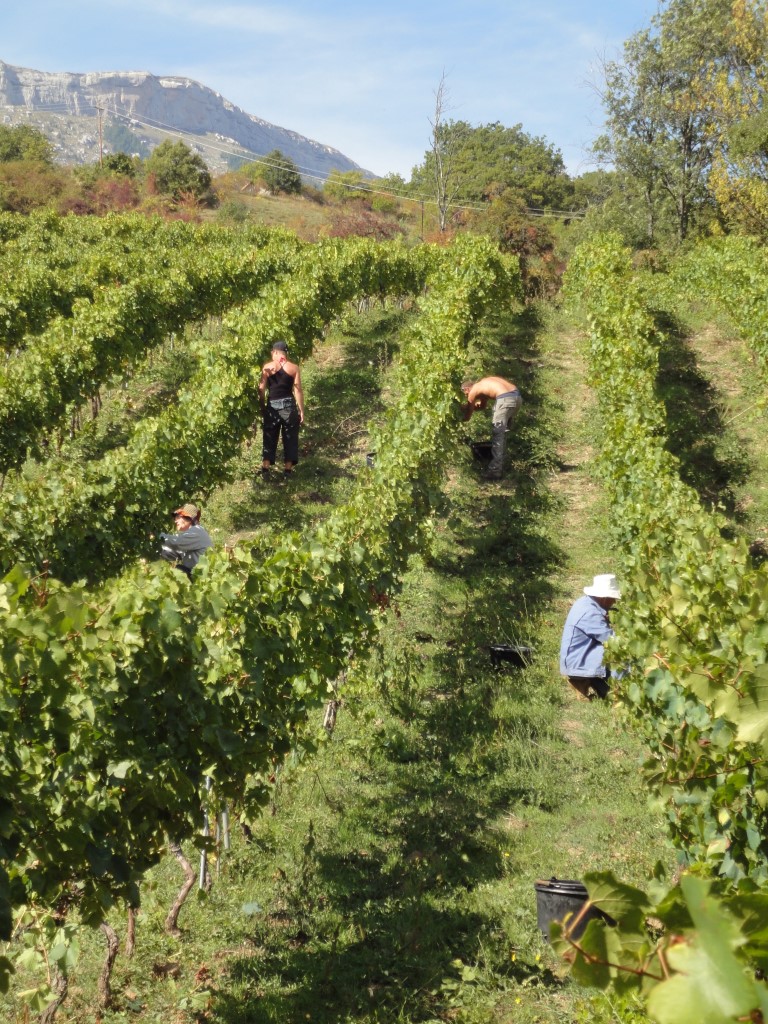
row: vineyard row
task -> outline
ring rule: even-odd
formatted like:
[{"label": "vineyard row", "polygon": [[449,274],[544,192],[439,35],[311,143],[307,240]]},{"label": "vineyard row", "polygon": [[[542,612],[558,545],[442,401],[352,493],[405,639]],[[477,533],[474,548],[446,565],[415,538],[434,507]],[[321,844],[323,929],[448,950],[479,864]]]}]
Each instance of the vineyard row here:
[{"label": "vineyard row", "polygon": [[[138,565],[123,577],[91,591],[13,569],[0,588],[0,615],[3,632],[0,726],[8,739],[0,756],[0,773],[6,781],[0,801],[0,852],[9,870],[0,874],[0,935],[10,937],[12,909],[29,905],[56,911],[59,926],[73,906],[85,922],[97,925],[117,899],[137,906],[139,878],[164,850],[168,833],[177,841],[197,834],[205,776],[212,777],[217,798],[251,816],[265,803],[274,766],[292,748],[313,746],[308,713],[321,702],[330,683],[356,658],[363,656],[376,626],[376,595],[396,587],[410,553],[416,551],[441,478],[468,341],[481,317],[507,305],[521,293],[517,268],[481,239],[465,238],[435,256],[420,314],[404,340],[394,403],[375,442],[379,452],[375,469],[364,470],[351,500],[308,536],[284,535],[275,547],[265,537],[251,546],[209,553],[193,583],[169,567]],[[324,313],[319,283],[316,310],[309,302],[301,308],[305,347]],[[383,254],[378,267],[372,253],[368,271],[382,282],[406,269]],[[270,329],[283,322],[276,308]],[[13,969],[8,960],[0,962],[0,972]]]},{"label": "vineyard row", "polygon": [[768,662],[768,571],[754,564],[744,540],[727,540],[727,523],[719,512],[703,510],[694,491],[680,481],[678,460],[669,452],[664,408],[655,391],[661,338],[651,292],[634,276],[629,253],[615,236],[606,236],[578,250],[567,273],[570,297],[583,304],[589,322],[591,375],[598,394],[601,422],[600,471],[611,500],[613,529],[626,586],[615,616],[617,640],[611,643],[611,660],[628,668],[618,693],[646,739],[652,755],[646,766],[646,780],[664,800],[674,841],[689,861],[708,861],[714,870],[734,880],[747,876],[760,884],[768,879]]}]

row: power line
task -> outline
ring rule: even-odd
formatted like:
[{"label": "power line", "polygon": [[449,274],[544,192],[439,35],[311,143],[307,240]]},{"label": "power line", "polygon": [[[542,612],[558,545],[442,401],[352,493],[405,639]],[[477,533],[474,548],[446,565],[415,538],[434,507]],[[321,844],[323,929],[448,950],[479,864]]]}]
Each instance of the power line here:
[{"label": "power line", "polygon": [[[230,156],[252,156],[252,162],[265,164],[266,166],[281,167],[280,163],[269,161],[264,157],[238,144],[238,151],[206,140],[202,141],[193,133],[148,117],[140,118],[134,113],[114,107],[106,107],[108,111],[119,117],[134,121],[147,127],[165,133],[193,139],[196,145]],[[368,186],[339,182],[344,187],[387,195],[393,195],[397,197],[414,201],[429,200],[427,195],[399,192],[394,189],[383,191],[374,189]],[[323,182],[329,181],[329,174],[294,162],[294,166],[305,176]]]},{"label": "power line", "polygon": [[[250,157],[250,162],[280,169],[285,165],[270,160],[238,144],[238,150],[202,139],[194,133],[146,116],[142,118],[129,110],[104,105],[98,107],[91,103],[92,109],[97,112],[103,110],[117,117],[158,132],[185,140],[192,140],[196,147],[210,150],[225,156]],[[398,199],[402,201],[438,206],[438,201],[430,196],[422,193],[407,193],[393,189],[377,189],[369,185],[339,181],[333,183],[348,190]],[[529,207],[524,207],[523,211],[533,216],[545,218],[552,217],[556,219],[585,217],[586,211],[568,211]],[[329,181],[331,175],[306,166],[293,163],[301,175],[324,184]],[[450,209],[468,212],[485,212],[491,204],[487,201],[477,205],[451,202]],[[51,104],[34,108],[52,113],[64,113],[78,117],[65,104]]]},{"label": "power line", "polygon": [[[194,134],[151,118],[141,118],[130,112],[125,112],[115,107],[104,107],[108,112],[158,131],[183,138],[192,138],[197,146],[210,149],[221,154],[233,156],[251,156],[252,162],[278,168],[283,166],[278,162],[272,161],[241,146],[237,150],[207,141],[202,141]],[[339,181],[333,183],[352,191],[356,191],[396,198],[406,201],[438,205],[437,201],[428,195],[417,193],[407,193],[393,189],[377,189],[369,185]],[[572,211],[546,210],[542,208],[524,207],[525,211],[535,216],[576,217],[584,216],[586,211]],[[293,164],[305,176],[324,183],[328,181],[330,176],[309,168],[305,165]],[[490,204],[486,202],[480,205],[450,203],[450,208],[473,212],[483,212]]]},{"label": "power line", "polygon": [[[192,139],[196,146],[226,155],[241,157],[247,156],[253,158],[249,161],[280,169],[283,165],[276,161],[272,161],[241,146],[237,150],[202,139],[192,133],[153,119],[137,117],[134,113],[122,111],[115,107],[104,107],[108,112],[156,131],[184,139]],[[427,196],[408,194],[394,190],[377,189],[367,185],[339,181],[333,183],[349,190],[381,195],[413,202],[437,202]],[[303,165],[293,164],[302,175],[324,183],[329,180],[330,175]],[[451,204],[453,208],[480,211],[486,207]]]}]

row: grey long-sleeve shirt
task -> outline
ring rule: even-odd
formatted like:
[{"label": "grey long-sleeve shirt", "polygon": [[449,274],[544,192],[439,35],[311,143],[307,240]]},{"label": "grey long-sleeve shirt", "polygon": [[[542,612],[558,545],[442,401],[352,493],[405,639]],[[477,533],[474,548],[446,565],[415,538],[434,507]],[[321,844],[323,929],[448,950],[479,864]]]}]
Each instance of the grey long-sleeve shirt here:
[{"label": "grey long-sleeve shirt", "polygon": [[207,531],[201,525],[197,524],[180,533],[170,534],[161,534],[161,556],[168,561],[177,563],[187,571],[191,571],[197,564],[202,554],[214,544]]}]

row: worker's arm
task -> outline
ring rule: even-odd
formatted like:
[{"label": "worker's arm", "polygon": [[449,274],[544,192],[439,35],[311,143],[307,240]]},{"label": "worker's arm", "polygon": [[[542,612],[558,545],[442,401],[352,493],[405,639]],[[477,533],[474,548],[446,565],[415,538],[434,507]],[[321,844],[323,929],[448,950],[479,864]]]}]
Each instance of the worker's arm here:
[{"label": "worker's arm", "polygon": [[260,404],[263,412],[266,404],[266,385],[269,375],[270,364],[266,364],[262,369],[261,376],[258,388],[260,399]]},{"label": "worker's arm", "polygon": [[294,382],[293,391],[300,417],[300,423],[304,424],[304,400],[303,391],[300,374],[300,368],[297,366]]},{"label": "worker's arm", "polygon": [[481,380],[476,382],[472,385],[467,393],[467,402],[475,409],[483,409],[486,407],[489,397],[485,389],[485,381]]},{"label": "worker's arm", "polygon": [[207,545],[207,535],[202,530],[192,527],[189,530],[171,535],[162,535],[162,544],[164,549],[167,549],[179,558],[184,552],[204,549]]},{"label": "worker's arm", "polygon": [[467,394],[468,399],[466,403],[463,407],[463,418],[465,422],[470,419],[474,411],[485,409],[489,400],[487,395],[482,394],[473,387]]}]

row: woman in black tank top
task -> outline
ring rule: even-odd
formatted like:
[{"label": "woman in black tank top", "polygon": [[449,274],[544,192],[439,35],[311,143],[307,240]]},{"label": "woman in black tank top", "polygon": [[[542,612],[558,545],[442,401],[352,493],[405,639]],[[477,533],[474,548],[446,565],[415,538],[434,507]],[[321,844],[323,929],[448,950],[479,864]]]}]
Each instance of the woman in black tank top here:
[{"label": "woman in black tank top", "polygon": [[299,366],[289,361],[286,342],[278,341],[273,344],[270,362],[264,365],[259,386],[263,412],[263,446],[262,477],[268,480],[270,469],[275,460],[278,440],[282,435],[284,463],[284,476],[288,478],[299,459],[298,439],[300,426],[304,420],[303,392]]},{"label": "woman in black tank top", "polygon": [[268,391],[268,397],[269,401],[293,397],[294,378],[291,374],[287,373],[282,365],[277,371],[268,376],[266,384]]}]

